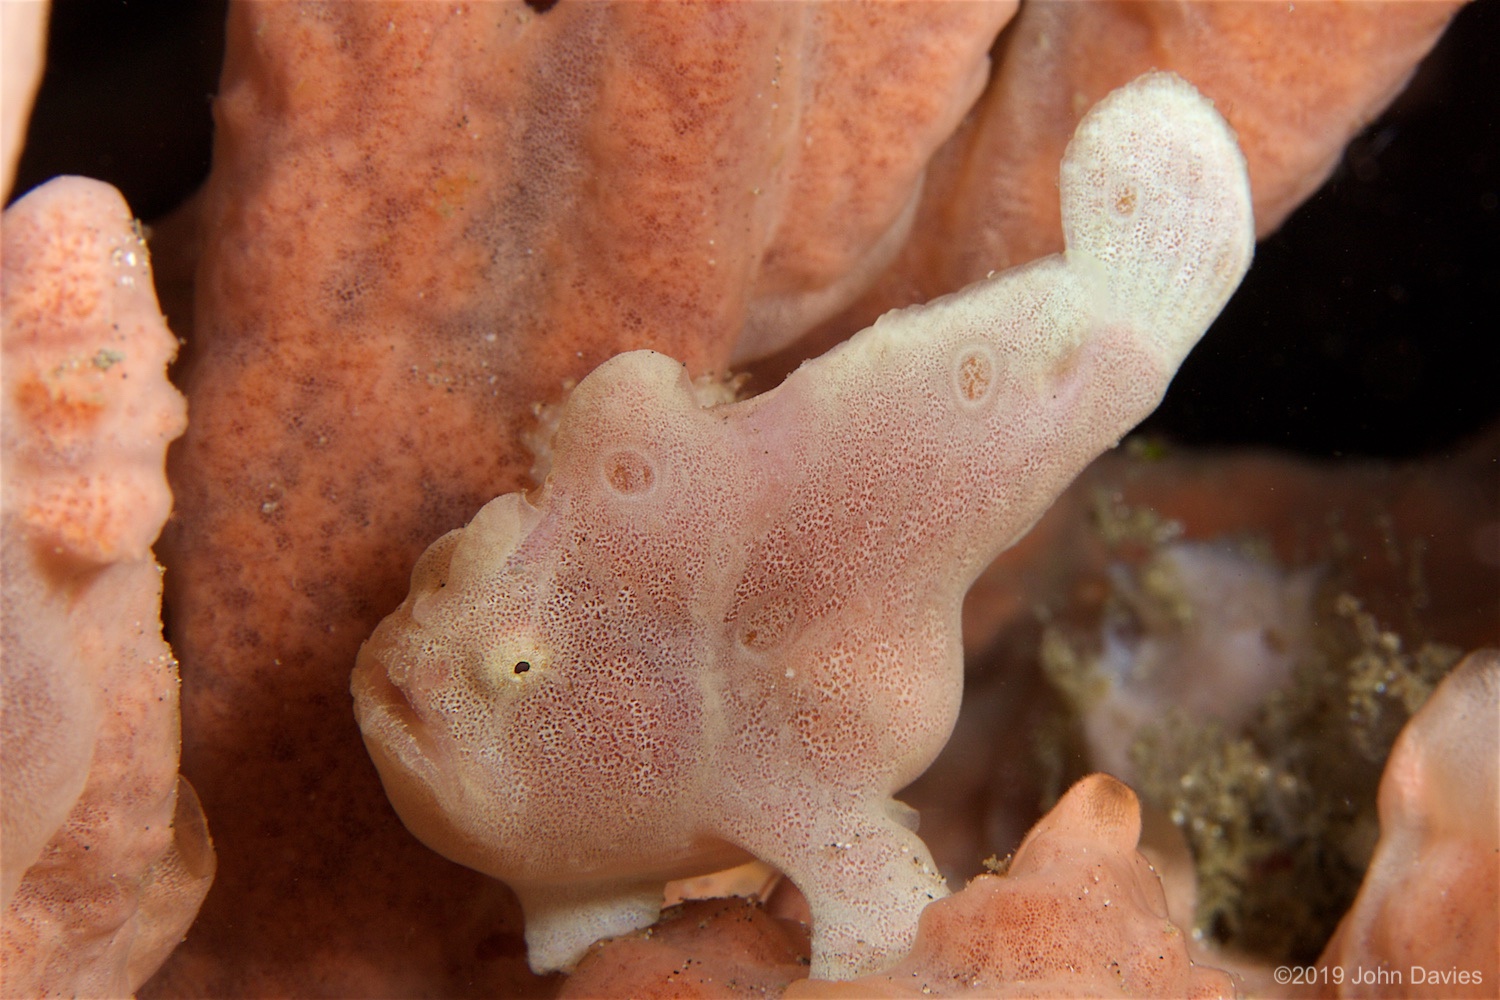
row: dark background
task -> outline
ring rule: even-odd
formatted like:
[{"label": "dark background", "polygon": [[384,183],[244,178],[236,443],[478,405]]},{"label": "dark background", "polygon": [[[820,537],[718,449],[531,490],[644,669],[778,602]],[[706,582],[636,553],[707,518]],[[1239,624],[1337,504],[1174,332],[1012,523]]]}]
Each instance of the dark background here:
[{"label": "dark background", "polygon": [[[1315,455],[1409,456],[1446,450],[1500,417],[1500,111],[1500,0],[1480,0],[1463,10],[1397,102],[1351,144],[1331,181],[1258,248],[1256,262],[1240,291],[1181,370],[1160,410],[1143,425],[1146,432],[1193,445],[1260,444]],[[150,220],[177,205],[207,174],[212,134],[210,104],[222,56],[224,5],[218,2],[61,0],[53,4],[48,63],[14,189],[18,194],[59,173],[84,174],[114,183],[141,217]]]}]

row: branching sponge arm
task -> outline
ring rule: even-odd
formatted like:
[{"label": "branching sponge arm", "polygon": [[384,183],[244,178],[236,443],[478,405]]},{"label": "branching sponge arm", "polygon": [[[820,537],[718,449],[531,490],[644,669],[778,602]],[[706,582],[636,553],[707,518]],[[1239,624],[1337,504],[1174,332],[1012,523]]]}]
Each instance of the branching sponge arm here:
[{"label": "branching sponge arm", "polygon": [[436,850],[511,883],[527,911],[531,962],[538,970],[571,966],[593,939],[650,921],[657,886],[755,855],[783,869],[807,895],[814,920],[813,976],[844,979],[889,966],[910,946],[922,907],[947,891],[892,795],[925,769],[950,735],[962,691],[959,602],[975,574],[1031,526],[1082,467],[1154,408],[1178,364],[1234,289],[1250,260],[1252,227],[1244,165],[1227,125],[1180,78],[1154,73],[1111,95],[1085,119],[1064,161],[1062,195],[1068,250],[927,305],[890,314],[763,396],[706,407],[679,363],[648,351],[621,355],[602,365],[574,390],[558,420],[550,477],[535,497],[502,496],[433,547],[415,569],[411,594],[363,646],[353,681],[360,724],[393,802],[410,829]]}]

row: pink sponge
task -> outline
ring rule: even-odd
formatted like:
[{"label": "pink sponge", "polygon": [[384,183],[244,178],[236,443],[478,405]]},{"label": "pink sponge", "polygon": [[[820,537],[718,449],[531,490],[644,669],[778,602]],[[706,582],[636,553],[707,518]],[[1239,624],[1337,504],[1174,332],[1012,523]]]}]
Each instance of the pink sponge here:
[{"label": "pink sponge", "polygon": [[54,180],[19,199],[3,216],[3,461],[0,719],[0,996],[125,996],[140,986],[181,939],[209,888],[216,861],[194,790],[179,775],[178,665],[160,634],[161,573],[150,548],[172,504],[163,469],[167,444],[184,430],[184,401],[164,376],[177,345],[159,311],[144,241],[121,195],[107,184],[70,176]]},{"label": "pink sponge", "polygon": [[1379,790],[1380,837],[1359,894],[1322,956],[1317,986],[1330,996],[1457,997],[1492,996],[1500,977],[1500,807],[1500,650],[1482,649],[1470,654],[1448,675],[1402,731],[1388,759]]},{"label": "pink sponge", "polygon": [[1139,802],[1130,788],[1105,774],[1094,774],[1078,782],[1026,836],[1004,877],[981,875],[962,891],[925,911],[912,955],[886,974],[846,983],[798,983],[786,992],[787,998],[946,996],[1020,997],[1233,997],[1236,989],[1228,974],[1192,963],[1183,933],[1169,921],[1161,882],[1137,848],[1141,827]]}]

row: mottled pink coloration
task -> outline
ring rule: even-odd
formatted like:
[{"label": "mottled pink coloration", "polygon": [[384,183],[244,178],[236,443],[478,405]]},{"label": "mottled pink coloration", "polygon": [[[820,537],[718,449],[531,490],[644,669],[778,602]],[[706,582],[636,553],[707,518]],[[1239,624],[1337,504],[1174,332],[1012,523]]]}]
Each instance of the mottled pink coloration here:
[{"label": "mottled pink coloration", "polygon": [[506,494],[431,547],[414,570],[411,595],[364,646],[354,678],[357,714],[388,791],[408,826],[437,851],[506,880],[522,900],[533,967],[570,967],[590,942],[655,920],[665,880],[713,870],[752,854],[782,869],[807,895],[814,919],[813,975],[845,978],[885,967],[909,947],[922,907],[947,892],[896,793],[930,763],[950,733],[962,690],[958,607],[970,582],[998,552],[1024,533],[1083,466],[1153,408],[1179,363],[1240,281],[1252,252],[1252,226],[1243,160],[1223,119],[1179,77],[1157,73],[1116,92],[1083,121],[1062,165],[1063,215],[1069,250],[927,306],[892,314],[761,397],[708,407],[677,361],[644,350],[612,358],[576,388],[559,417],[549,478],[535,498]]},{"label": "mottled pink coloration", "polygon": [[160,633],[161,573],[149,549],[171,507],[164,474],[165,448],[184,428],[184,402],[164,376],[177,345],[158,311],[145,244],[120,193],[98,181],[63,177],[33,191],[5,212],[3,223],[3,589],[3,668],[0,672],[0,907],[0,996],[123,996],[133,991],[159,966],[193,919],[213,877],[214,857],[196,796],[179,774],[178,666]]}]

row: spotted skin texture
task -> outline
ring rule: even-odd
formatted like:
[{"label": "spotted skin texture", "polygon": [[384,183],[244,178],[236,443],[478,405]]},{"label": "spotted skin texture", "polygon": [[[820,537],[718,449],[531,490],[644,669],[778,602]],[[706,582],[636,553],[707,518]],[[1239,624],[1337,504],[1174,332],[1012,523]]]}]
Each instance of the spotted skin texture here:
[{"label": "spotted skin texture", "polygon": [[890,314],[761,397],[705,407],[681,363],[649,350],[616,356],[578,385],[557,422],[550,477],[535,495],[505,494],[430,548],[414,569],[411,594],[363,646],[353,680],[357,716],[388,793],[409,829],[440,853],[510,883],[525,910],[530,963],[538,971],[571,967],[591,942],[649,924],[659,912],[663,882],[757,857],[784,871],[807,896],[813,917],[813,977],[848,978],[888,967],[910,947],[922,907],[947,893],[907,810],[891,797],[930,763],[950,734],[963,688],[958,606],[977,573],[1030,527],[1075,474],[1154,408],[1177,366],[1236,287],[1252,256],[1252,220],[1243,160],[1225,122],[1189,85],[1171,74],[1151,74],[1109,96],[1081,124],[1061,167],[1061,199],[1068,250],[928,305]]},{"label": "spotted skin texture", "polygon": [[348,709],[348,674],[361,641],[402,599],[414,561],[435,538],[467,521],[484,502],[527,481],[532,410],[618,352],[651,347],[705,372],[722,370],[747,324],[839,309],[865,287],[851,272],[885,266],[905,234],[925,163],[976,99],[988,76],[988,50],[1011,5],[557,4],[543,14],[520,1],[433,2],[229,4],[224,71],[216,97],[213,167],[197,205],[202,242],[191,335],[175,375],[190,401],[193,421],[169,460],[177,510],[162,539],[172,643],[184,665],[183,764],[212,818],[222,866],[199,920],[148,991],[157,996],[296,995],[315,988],[333,996],[526,996],[551,988],[525,970],[518,909],[510,892],[421,848],[393,815]]}]

